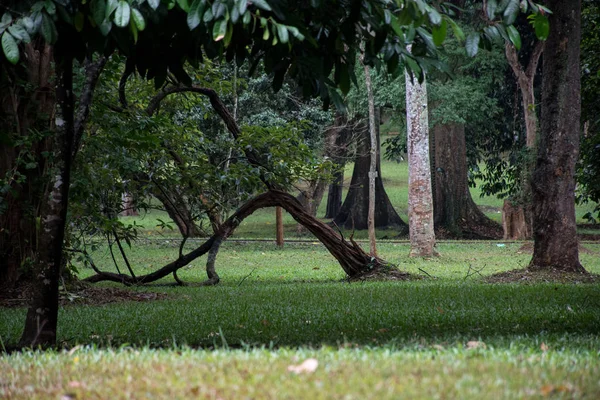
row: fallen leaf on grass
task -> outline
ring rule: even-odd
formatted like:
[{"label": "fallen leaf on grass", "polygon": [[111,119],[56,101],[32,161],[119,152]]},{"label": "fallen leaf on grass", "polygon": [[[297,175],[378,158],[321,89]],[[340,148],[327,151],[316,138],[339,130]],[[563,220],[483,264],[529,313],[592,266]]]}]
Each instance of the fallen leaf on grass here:
[{"label": "fallen leaf on grass", "polygon": [[548,345],[546,345],[543,341],[541,345],[540,344],[540,348],[543,352],[547,352],[549,349]]},{"label": "fallen leaf on grass", "polygon": [[484,349],[487,347],[485,343],[480,341],[468,341],[466,345],[466,349],[475,349],[480,348]]},{"label": "fallen leaf on grass", "polygon": [[298,365],[291,365],[287,367],[288,371],[298,374],[305,373],[311,373],[315,371],[317,369],[318,365],[318,360],[317,360],[313,358],[310,358]]},{"label": "fallen leaf on grass", "polygon": [[572,385],[571,384],[561,385],[557,385],[557,386],[548,384],[550,385],[545,385],[540,388],[540,393],[545,397],[555,394],[559,393],[563,393],[572,392],[574,389]]}]

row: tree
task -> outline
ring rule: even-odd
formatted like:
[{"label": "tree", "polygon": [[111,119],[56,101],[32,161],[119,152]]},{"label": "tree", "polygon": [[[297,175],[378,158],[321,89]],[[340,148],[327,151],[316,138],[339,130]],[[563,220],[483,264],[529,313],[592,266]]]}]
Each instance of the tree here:
[{"label": "tree", "polygon": [[549,19],[552,27],[546,45],[543,63],[542,102],[540,137],[535,168],[533,174],[534,254],[528,268],[532,270],[554,270],[584,273],[585,269],[580,263],[575,214],[575,165],[577,161],[579,146],[581,106],[580,83],[581,0],[568,1],[550,0],[546,3],[553,13]]},{"label": "tree", "polygon": [[419,82],[406,71],[406,108],[409,175],[408,200],[409,231],[411,247],[410,256],[432,257],[438,254],[435,248],[435,239],[433,214],[433,205],[429,151],[429,131],[426,81]]},{"label": "tree", "polygon": [[[27,232],[44,232],[32,256],[9,248],[8,254],[19,254],[20,262],[4,266],[2,276],[15,277],[10,268],[16,268],[29,259],[32,267],[33,299],[29,309],[21,345],[51,344],[55,341],[58,303],[58,279],[62,262],[62,251],[72,165],[84,132],[95,86],[107,55],[118,49],[126,55],[142,77],[153,80],[158,88],[169,78],[188,85],[192,82],[182,66],[187,62],[197,65],[205,55],[211,58],[225,56],[227,60],[264,59],[267,72],[273,73],[273,87],[278,90],[287,72],[299,82],[305,95],[319,95],[326,103],[341,103],[339,94],[332,88],[337,85],[347,92],[353,76],[354,55],[357,49],[356,40],[369,27],[367,46],[368,63],[372,64],[388,37],[392,41],[409,29],[407,22],[418,21],[428,27],[441,25],[443,19],[437,10],[421,1],[411,1],[399,8],[395,3],[355,2],[343,7],[325,1],[269,4],[265,1],[214,2],[209,8],[205,2],[165,1],[93,1],[83,3],[65,0],[43,1],[3,1],[1,6],[9,11],[2,16],[2,79],[23,70],[10,66],[20,63],[19,43],[28,43],[33,35],[39,54],[54,54],[58,113],[53,120],[44,122],[49,146],[33,156],[34,164],[39,167],[51,153],[51,164],[39,171],[43,190],[30,196],[13,178],[21,167],[11,164],[0,171],[3,186],[6,220],[0,221],[13,229],[19,225],[7,222],[15,219],[31,228]],[[409,56],[401,46],[388,51],[385,62],[391,70],[396,69],[400,61],[408,58],[414,63],[428,63],[425,56]],[[76,108],[73,88],[74,59],[89,66]],[[22,131],[13,128],[2,142],[2,154],[19,154],[18,144]],[[39,204],[40,213],[22,217],[16,210],[20,201]],[[428,33],[423,28],[415,38],[415,45],[423,50],[418,54],[427,55]],[[2,104],[14,104],[14,90],[2,90]],[[6,113],[22,127],[23,118],[16,107]],[[44,53],[44,45],[53,44],[50,53]],[[329,75],[334,69],[333,85],[329,85]],[[15,89],[19,85],[13,80],[7,85]],[[26,68],[24,75],[35,70]],[[55,107],[51,99],[50,112]],[[317,34],[326,31],[328,35]]]}]

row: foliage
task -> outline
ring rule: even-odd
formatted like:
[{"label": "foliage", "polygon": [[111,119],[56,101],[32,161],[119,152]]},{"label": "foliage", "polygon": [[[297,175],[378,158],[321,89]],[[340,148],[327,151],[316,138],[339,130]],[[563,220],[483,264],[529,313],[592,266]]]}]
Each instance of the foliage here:
[{"label": "foliage", "polygon": [[[582,103],[582,121],[583,133],[580,154],[580,159],[577,171],[577,202],[586,203],[590,201],[600,204],[600,107],[597,100],[597,95],[600,90],[600,56],[597,51],[600,41],[600,35],[597,28],[600,21],[600,8],[594,1],[584,1],[582,15],[582,39],[581,48],[582,83],[581,87]],[[588,221],[593,222],[600,221],[600,206],[596,205],[595,211],[588,214]]]}]

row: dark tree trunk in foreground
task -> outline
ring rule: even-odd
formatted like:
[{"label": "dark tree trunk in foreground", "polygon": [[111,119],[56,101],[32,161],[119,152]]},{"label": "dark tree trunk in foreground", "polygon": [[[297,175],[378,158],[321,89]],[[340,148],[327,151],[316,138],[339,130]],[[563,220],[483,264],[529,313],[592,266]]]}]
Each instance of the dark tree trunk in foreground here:
[{"label": "dark tree trunk in foreground", "polygon": [[[31,135],[31,131],[44,132],[51,129],[55,104],[55,97],[52,79],[52,47],[35,41],[24,46],[26,73],[20,73],[18,68],[6,68],[6,77],[2,80],[0,88],[0,177],[9,181],[10,191],[0,193],[0,286],[1,290],[8,290],[14,287],[22,276],[34,260],[38,247],[36,228],[36,219],[43,200],[47,182],[45,175],[47,160],[42,154],[52,149],[52,138],[40,136],[36,142],[35,135]],[[23,162],[23,156],[31,156],[37,163],[32,166]],[[21,140],[25,143],[33,139],[33,143],[18,145]]]},{"label": "dark tree trunk in foreground", "polygon": [[502,238],[502,228],[495,222],[491,220],[481,212],[471,197],[468,185],[468,173],[464,125],[452,123],[433,127],[433,170],[435,175],[434,184],[434,225],[440,234],[449,234],[456,237],[489,238]]},{"label": "dark tree trunk in foreground", "polygon": [[58,109],[54,139],[54,148],[53,165],[57,173],[51,181],[50,190],[42,203],[41,224],[38,249],[33,267],[32,292],[32,301],[29,306],[26,318],[24,331],[18,345],[33,347],[55,343],[58,311],[58,293],[59,281],[62,259],[62,249],[65,231],[74,137],[75,138],[73,88],[73,59],[69,56],[56,58],[57,81],[56,94]]},{"label": "dark tree trunk in foreground", "polygon": [[[370,158],[370,142],[368,128],[364,123],[357,126],[358,134],[357,153],[350,187],[340,211],[334,219],[335,224],[350,230],[367,230],[369,176]],[[408,226],[399,216],[392,205],[383,186],[380,165],[380,152],[377,151],[377,176],[375,182],[375,228],[396,228],[403,234],[408,233]]]},{"label": "dark tree trunk in foreground", "polygon": [[371,256],[365,252],[353,241],[348,242],[333,229],[308,213],[297,199],[288,193],[272,190],[254,198],[247,202],[222,224],[219,230],[205,242],[197,248],[186,254],[182,254],[179,258],[156,271],[146,275],[134,277],[107,272],[101,272],[84,280],[90,282],[111,281],[128,284],[139,284],[153,282],[174,272],[207,253],[216,243],[220,245],[222,241],[228,238],[245,218],[249,216],[255,211],[262,208],[279,206],[286,210],[297,222],[301,224],[319,240],[337,260],[342,268],[349,277],[356,278],[388,266],[386,262],[377,258],[373,260]]},{"label": "dark tree trunk in foreground", "polygon": [[581,105],[580,100],[580,75],[581,1],[548,0],[545,5],[554,12],[549,17],[551,29],[546,45],[543,63],[543,78],[541,126],[536,165],[532,180],[534,227],[534,254],[529,266],[530,269],[553,269],[582,273],[586,271],[580,263],[576,228],[574,184],[575,165],[578,158]]}]

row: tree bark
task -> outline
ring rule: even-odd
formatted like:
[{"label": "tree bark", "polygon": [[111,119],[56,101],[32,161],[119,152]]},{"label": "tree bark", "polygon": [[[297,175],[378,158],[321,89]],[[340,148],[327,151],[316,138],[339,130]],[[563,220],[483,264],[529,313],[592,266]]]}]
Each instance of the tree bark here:
[{"label": "tree bark", "polygon": [[412,77],[409,72],[405,70],[406,86],[407,134],[409,174],[408,191],[408,212],[409,218],[410,256],[431,257],[438,255],[435,246],[435,238],[433,212],[433,205],[429,149],[429,134],[427,96],[425,80],[421,85],[416,81],[416,77]]},{"label": "tree bark", "polygon": [[[0,88],[0,123],[4,134],[0,142],[0,179],[7,179],[6,184],[10,189],[0,194],[0,287],[13,288],[22,276],[31,275],[29,267],[34,259],[38,248],[36,219],[43,200],[47,182],[45,175],[47,160],[42,154],[51,150],[52,142],[51,137],[37,137],[30,132],[44,132],[52,128],[55,103],[55,94],[51,82],[53,71],[52,65],[53,57],[52,47],[37,41],[24,45],[26,74],[19,68],[5,68],[6,75]],[[23,162],[30,157],[34,159],[34,164]],[[31,144],[17,144],[22,140],[26,143],[33,140]]]},{"label": "tree bark", "polygon": [[345,115],[338,114],[336,117],[336,123],[337,133],[331,157],[332,162],[338,166],[338,168],[333,175],[333,182],[329,185],[325,218],[333,218],[340,212],[342,205],[344,174],[344,170],[346,162],[347,144],[349,133],[348,121]]},{"label": "tree bark", "polygon": [[128,284],[140,284],[153,282],[164,277],[185,266],[208,252],[216,242],[225,240],[230,236],[243,220],[258,209],[262,208],[279,206],[286,210],[299,223],[303,224],[328,250],[336,259],[347,275],[353,279],[383,268],[391,268],[386,262],[378,258],[373,258],[351,239],[349,243],[339,234],[330,227],[309,214],[298,200],[290,194],[275,190],[271,190],[248,201],[222,224],[220,230],[197,248],[152,273],[134,278],[128,275],[105,272],[86,278],[84,281],[90,282],[111,281]]},{"label": "tree bark", "polygon": [[541,132],[535,168],[532,181],[534,228],[534,255],[528,267],[533,270],[555,269],[565,271],[584,273],[585,271],[579,260],[579,255],[575,213],[575,165],[578,158],[581,108],[580,91],[580,74],[581,0],[568,1],[550,0],[545,4],[554,12],[549,17],[551,28],[545,49],[546,55],[543,61],[543,78]]},{"label": "tree bark", "polygon": [[34,267],[34,277],[32,281],[32,302],[29,307],[26,318],[24,331],[19,342],[20,346],[34,347],[54,344],[56,340],[56,332],[58,312],[58,292],[68,201],[74,138],[75,138],[73,89],[73,59],[68,56],[60,56],[56,59],[57,79],[56,91],[57,103],[59,112],[55,120],[56,128],[54,139],[55,143],[54,148],[53,165],[57,172],[43,203],[40,236]]},{"label": "tree bark", "polygon": [[484,239],[496,239],[502,237],[502,228],[495,222],[489,219],[477,206],[473,200],[469,190],[468,181],[468,171],[466,151],[465,128],[463,124],[451,123],[433,126],[432,139],[432,168],[434,172],[433,188],[434,210],[434,223],[438,234],[454,237]]},{"label": "tree bark", "polygon": [[365,80],[368,102],[370,148],[369,149],[369,178],[368,201],[368,216],[367,221],[370,246],[370,255],[374,257],[377,255],[375,229],[375,180],[377,176],[377,149],[378,145],[377,136],[377,131],[375,119],[375,110],[373,88],[372,90],[370,70],[368,66],[364,65]]},{"label": "tree bark", "polygon": [[[334,223],[349,230],[364,230],[368,228],[367,219],[368,209],[368,175],[370,164],[370,149],[368,133],[368,127],[361,123],[355,126],[358,139],[356,147],[356,155],[353,173],[349,189],[341,209],[334,219]],[[375,228],[395,228],[402,234],[408,234],[408,227],[394,209],[383,186],[380,164],[380,151],[377,151],[377,176],[375,180]],[[378,126],[377,118],[376,127]]]},{"label": "tree bark", "polygon": [[[534,87],[534,81],[540,57],[543,51],[545,42],[537,41],[525,70],[519,60],[516,48],[510,43],[505,44],[505,55],[514,74],[521,92],[524,117],[526,128],[526,148],[535,155],[538,132],[538,123]],[[531,182],[530,178],[533,165],[529,157],[522,168],[521,191],[520,199],[505,200],[503,208],[503,221],[504,239],[510,239],[517,240],[528,239],[532,237],[532,231]]]}]

